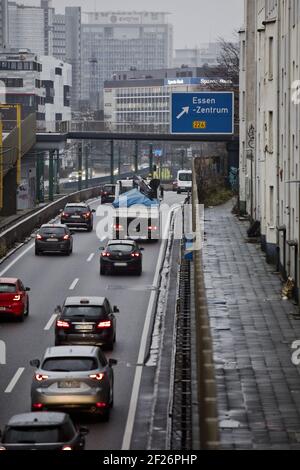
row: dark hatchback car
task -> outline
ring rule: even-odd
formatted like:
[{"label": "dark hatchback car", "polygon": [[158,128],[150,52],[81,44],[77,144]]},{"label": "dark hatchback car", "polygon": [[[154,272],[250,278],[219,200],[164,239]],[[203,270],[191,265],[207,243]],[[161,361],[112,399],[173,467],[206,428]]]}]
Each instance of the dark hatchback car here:
[{"label": "dark hatchback car", "polygon": [[75,450],[84,450],[85,446],[85,435],[89,432],[85,427],[77,430],[68,414],[63,413],[53,412],[34,412],[30,413],[18,415],[11,418],[4,430],[0,446],[0,450],[66,450],[70,451]]},{"label": "dark hatchback car", "polygon": [[90,208],[90,206],[84,203],[68,203],[65,207],[61,214],[61,223],[66,225],[72,228],[78,228],[87,229],[88,232],[91,232],[93,229],[93,213],[95,213],[95,210]]},{"label": "dark hatchback car", "polygon": [[112,203],[115,199],[115,197],[116,185],[112,184],[108,184],[104,185],[101,191],[101,204],[110,203]]},{"label": "dark hatchback car", "polygon": [[142,252],[144,249],[139,247],[136,241],[132,240],[112,240],[107,243],[106,248],[101,248],[102,251],[100,257],[100,274],[103,275],[110,273],[119,271],[127,273],[132,272],[138,275],[142,275]]},{"label": "dark hatchback car", "polygon": [[60,252],[70,256],[73,250],[73,238],[71,232],[67,226],[59,224],[50,224],[48,225],[43,225],[38,232],[35,239],[35,253],[37,256],[43,253],[48,252]]},{"label": "dark hatchback car", "polygon": [[107,298],[101,297],[87,297],[83,298],[77,297],[70,297],[65,300],[63,307],[58,306],[56,310],[58,314],[55,330],[55,345],[87,345],[104,346],[111,351],[116,340],[116,319],[114,313],[120,312],[116,305],[112,308]]}]

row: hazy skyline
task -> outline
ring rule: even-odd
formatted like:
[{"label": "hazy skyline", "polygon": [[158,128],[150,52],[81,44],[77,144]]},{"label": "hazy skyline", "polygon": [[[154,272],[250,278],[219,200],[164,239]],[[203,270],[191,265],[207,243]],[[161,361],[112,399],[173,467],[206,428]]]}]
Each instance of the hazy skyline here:
[{"label": "hazy skyline", "polygon": [[[165,11],[170,13],[169,21],[174,25],[174,48],[194,47],[199,44],[204,42],[215,41],[221,36],[229,40],[233,37],[232,33],[243,25],[243,14],[244,4],[243,0],[188,0],[180,2],[173,0],[139,0],[111,0],[108,3],[97,0],[52,0],[52,3],[57,13],[63,13],[65,6],[81,6],[84,11],[114,11],[118,10],[129,11]],[[40,5],[40,0],[17,0],[17,3]]]}]

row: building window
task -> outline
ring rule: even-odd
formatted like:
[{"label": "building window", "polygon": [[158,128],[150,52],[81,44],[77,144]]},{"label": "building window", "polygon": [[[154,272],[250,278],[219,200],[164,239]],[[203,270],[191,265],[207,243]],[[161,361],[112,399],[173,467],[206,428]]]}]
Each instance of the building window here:
[{"label": "building window", "polygon": [[274,226],[274,186],[270,186],[270,225],[273,226]]},{"label": "building window", "polygon": [[273,80],[274,59],[274,39],[273,37],[269,37],[269,61],[268,66],[269,64],[268,76],[269,80]]},{"label": "building window", "polygon": [[61,77],[62,73],[62,69],[58,67],[56,68],[55,69],[55,73],[56,75],[60,75]]},{"label": "building window", "polygon": [[274,136],[273,129],[273,111],[270,111],[269,114],[269,121],[268,125],[269,135],[269,144],[268,148],[270,154],[271,153],[273,152],[273,134]]}]

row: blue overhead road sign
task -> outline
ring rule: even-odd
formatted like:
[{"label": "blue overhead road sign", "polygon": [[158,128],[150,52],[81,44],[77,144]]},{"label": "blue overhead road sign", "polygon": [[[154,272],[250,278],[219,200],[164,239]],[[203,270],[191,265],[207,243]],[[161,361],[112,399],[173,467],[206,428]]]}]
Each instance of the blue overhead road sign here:
[{"label": "blue overhead road sign", "polygon": [[234,93],[230,92],[195,92],[177,93],[172,93],[171,112],[171,134],[200,134],[204,135],[217,134],[234,134]]}]

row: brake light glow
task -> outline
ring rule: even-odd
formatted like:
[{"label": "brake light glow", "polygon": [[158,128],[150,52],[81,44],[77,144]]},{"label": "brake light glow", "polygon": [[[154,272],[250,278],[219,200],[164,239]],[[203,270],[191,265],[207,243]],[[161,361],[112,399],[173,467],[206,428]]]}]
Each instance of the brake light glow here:
[{"label": "brake light glow", "polygon": [[131,256],[134,257],[140,257],[140,253],[132,253]]},{"label": "brake light glow", "polygon": [[13,301],[20,301],[21,299],[21,295],[16,295],[13,297]]},{"label": "brake light glow", "polygon": [[70,239],[70,235],[66,234],[67,235],[64,235],[63,239],[65,240],[69,240]]},{"label": "brake light glow", "polygon": [[65,451],[72,451],[73,450],[71,446],[67,446],[67,445],[63,447],[62,450]]},{"label": "brake light glow", "polygon": [[88,218],[90,217],[91,213],[89,212],[86,213],[85,214],[84,212],[83,217]]},{"label": "brake light glow", "polygon": [[153,231],[155,231],[159,228],[156,226],[150,226],[149,225],[148,230]]},{"label": "brake light glow", "polygon": [[4,447],[0,447],[0,451],[5,451],[7,449]]},{"label": "brake light glow", "polygon": [[57,320],[56,325],[59,328],[69,328],[70,326],[71,325],[67,322],[62,320]]},{"label": "brake light glow", "polygon": [[106,251],[105,251],[104,251],[101,253],[103,257],[108,257],[112,255],[108,252]]},{"label": "brake light glow", "polygon": [[106,408],[107,406],[107,404],[103,402],[97,402],[96,405],[97,408]]},{"label": "brake light glow", "polygon": [[43,405],[40,403],[36,403],[32,405],[34,409],[42,409]]},{"label": "brake light glow", "polygon": [[69,217],[69,214],[65,212],[63,212],[62,215],[62,217]]},{"label": "brake light glow", "polygon": [[118,231],[123,230],[123,226],[120,224],[115,224],[114,227],[114,229]]},{"label": "brake light glow", "polygon": [[94,380],[101,381],[103,379],[105,374],[103,373],[96,373],[98,374],[93,374],[89,375],[89,378],[96,379]]},{"label": "brake light glow", "polygon": [[39,234],[37,234],[36,237],[37,240],[41,240],[44,238]]},{"label": "brake light glow", "polygon": [[97,328],[105,329],[106,328],[110,328],[112,326],[112,322],[109,320],[107,321],[102,321],[98,323]]}]

